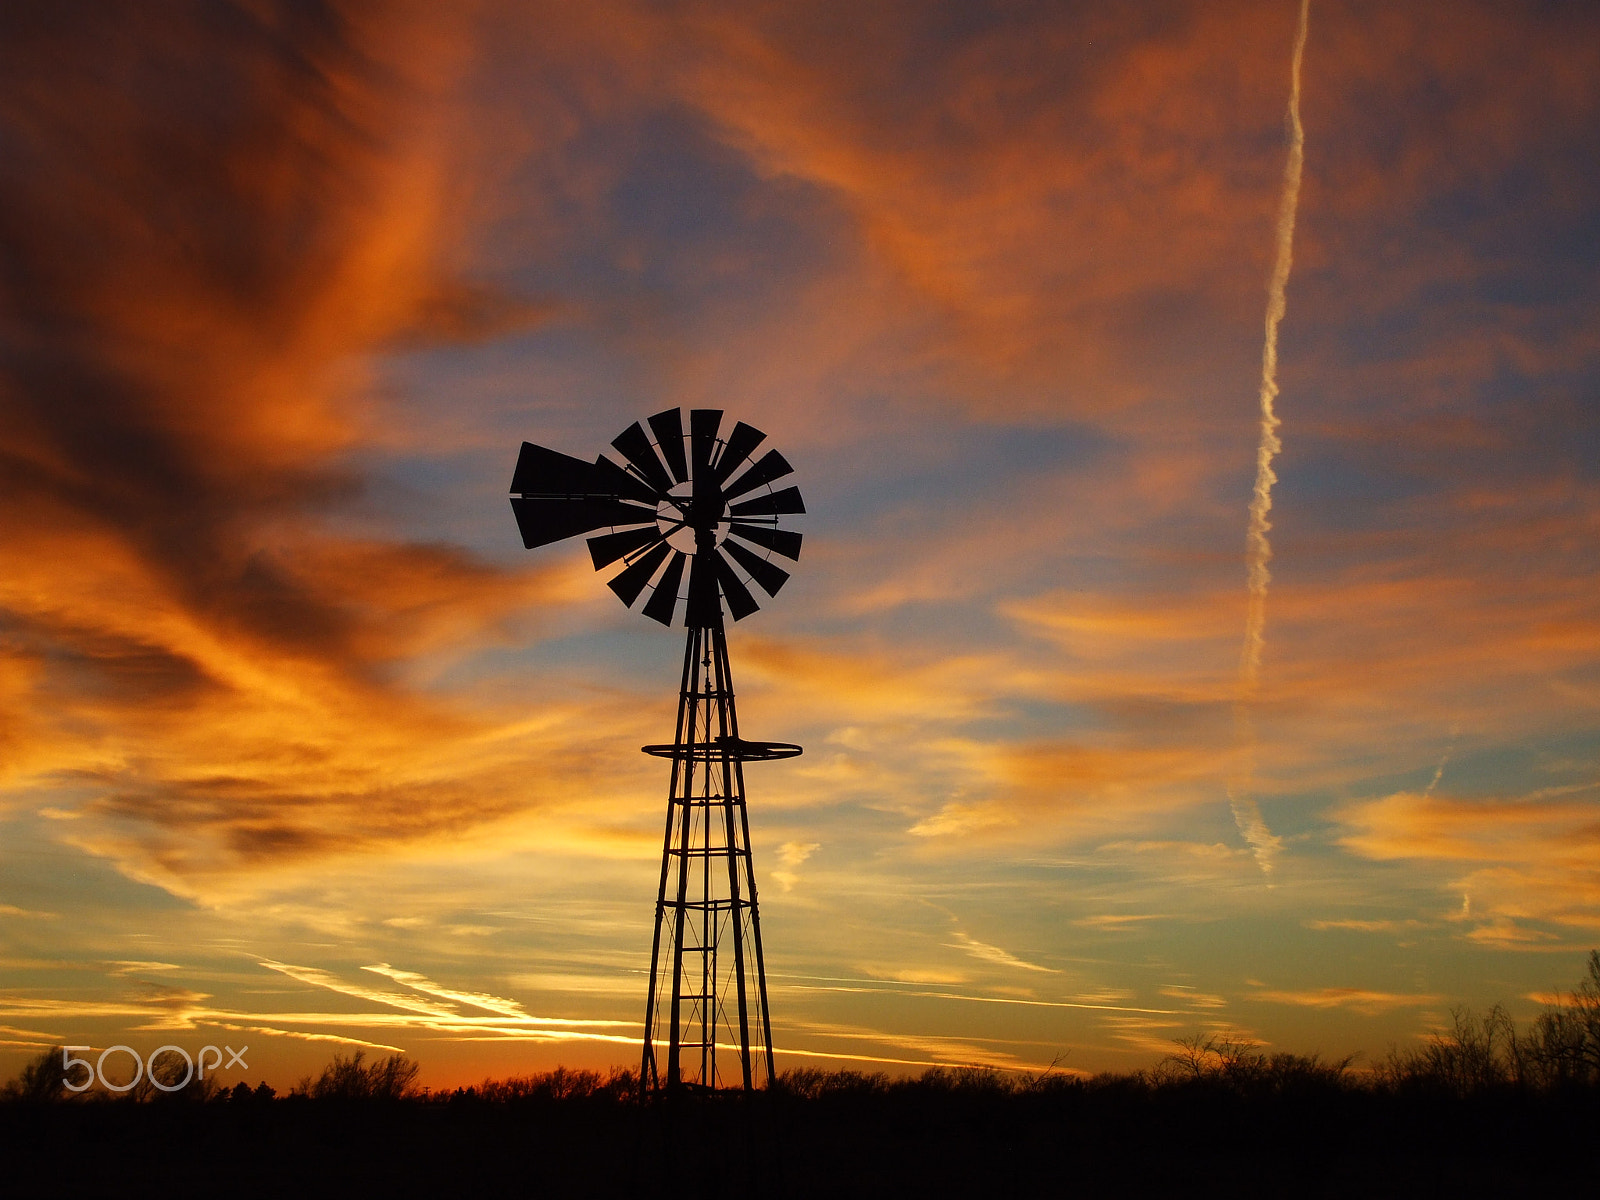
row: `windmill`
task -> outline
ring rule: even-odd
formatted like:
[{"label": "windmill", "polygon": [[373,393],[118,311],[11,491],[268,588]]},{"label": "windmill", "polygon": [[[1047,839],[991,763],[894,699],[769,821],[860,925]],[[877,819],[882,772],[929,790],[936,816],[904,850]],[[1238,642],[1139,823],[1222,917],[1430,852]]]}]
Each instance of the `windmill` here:
[{"label": "windmill", "polygon": [[[721,410],[692,409],[686,435],[680,409],[670,409],[631,425],[611,443],[626,465],[600,455],[592,463],[524,442],[511,484],[511,502],[525,546],[532,548],[584,534],[597,572],[620,567],[607,584],[630,609],[645,595],[642,614],[670,628],[680,611],[686,634],[675,740],[642,751],[672,761],[646,1010],[641,1077],[644,1088],[740,1084],[745,1090],[771,1081],[774,1066],[756,888],[753,875],[743,773],[744,763],[793,757],[802,751],[794,744],[745,740],[740,737],[724,622],[725,612],[738,621],[759,609],[749,584],[774,597],[790,576],[772,557],[799,560],[801,534],[778,527],[783,517],[806,511],[797,487],[773,488],[793,470],[776,449],[754,458],[766,435],[741,421],[723,438]],[[737,1045],[737,1075],[729,1057]]]}]

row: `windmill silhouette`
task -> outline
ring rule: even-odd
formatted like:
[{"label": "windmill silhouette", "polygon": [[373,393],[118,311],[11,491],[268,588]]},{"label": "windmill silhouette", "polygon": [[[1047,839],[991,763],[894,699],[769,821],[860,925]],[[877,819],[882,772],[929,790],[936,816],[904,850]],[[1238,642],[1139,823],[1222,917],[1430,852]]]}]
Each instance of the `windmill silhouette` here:
[{"label": "windmill silhouette", "polygon": [[[642,750],[672,763],[645,1022],[641,1083],[646,1088],[761,1086],[772,1081],[774,1065],[756,888],[753,873],[743,775],[744,763],[793,757],[802,751],[796,744],[748,741],[740,737],[724,624],[725,611],[737,621],[759,609],[749,584],[774,597],[790,576],[772,557],[799,560],[801,534],[778,528],[783,517],[806,511],[797,487],[772,488],[793,469],[776,449],[754,458],[766,435],[741,421],[723,439],[721,410],[692,409],[687,436],[679,409],[669,409],[631,426],[611,442],[626,466],[599,455],[592,463],[524,442],[511,485],[513,508],[525,546],[529,549],[584,534],[597,571],[623,565],[607,584],[630,609],[646,593],[642,614],[670,627],[681,607],[686,636],[675,740]],[[737,1045],[737,1076],[727,1057]],[[665,1050],[664,1080],[657,1054]],[[752,1026],[760,1053],[752,1055]]]}]

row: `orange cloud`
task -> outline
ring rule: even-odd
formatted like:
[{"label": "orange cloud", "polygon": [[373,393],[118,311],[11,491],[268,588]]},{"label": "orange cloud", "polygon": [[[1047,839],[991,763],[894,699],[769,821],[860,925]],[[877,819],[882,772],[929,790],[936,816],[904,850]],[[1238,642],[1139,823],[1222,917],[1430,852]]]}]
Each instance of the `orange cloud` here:
[{"label": "orange cloud", "polygon": [[1441,889],[1460,898],[1456,919],[1467,925],[1471,939],[1510,948],[1582,936],[1600,927],[1600,871],[1595,865],[1600,839],[1600,808],[1591,799],[1592,788],[1574,787],[1512,800],[1476,801],[1404,792],[1343,807],[1336,815],[1346,830],[1339,843],[1364,858],[1444,864],[1452,873]]},{"label": "orange cloud", "polygon": [[517,321],[518,304],[453,277],[448,212],[452,187],[438,100],[464,63],[463,30],[420,11],[378,19],[363,10],[267,5],[242,12],[196,4],[147,13],[12,14],[4,41],[8,142],[18,167],[0,200],[0,221],[17,253],[1,283],[9,353],[0,378],[0,551],[14,567],[0,586],[7,636],[0,678],[12,804],[68,779],[91,794],[72,840],[128,862],[130,873],[187,893],[186,876],[483,820],[529,802],[484,747],[514,736],[504,723],[424,699],[397,679],[396,665],[433,651],[457,654],[500,637],[513,614],[563,599],[560,568],[505,571],[459,548],[338,531],[324,514],[362,487],[348,456],[371,437],[366,357],[397,339],[470,337]]}]

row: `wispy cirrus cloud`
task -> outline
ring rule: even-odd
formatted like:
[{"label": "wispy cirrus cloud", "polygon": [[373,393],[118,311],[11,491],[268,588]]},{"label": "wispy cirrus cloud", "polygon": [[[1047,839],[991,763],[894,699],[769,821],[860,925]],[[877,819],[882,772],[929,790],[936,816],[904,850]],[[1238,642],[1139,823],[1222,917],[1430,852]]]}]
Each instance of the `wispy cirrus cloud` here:
[{"label": "wispy cirrus cloud", "polygon": [[1252,1001],[1319,1009],[1346,1008],[1366,1016],[1375,1016],[1397,1008],[1425,1008],[1439,1003],[1440,996],[1424,994],[1401,994],[1349,987],[1325,987],[1316,989],[1292,990],[1260,988],[1244,994],[1243,998]]},{"label": "wispy cirrus cloud", "polygon": [[999,947],[978,941],[961,931],[957,930],[951,933],[956,940],[953,947],[983,961],[1010,968],[1046,973],[1059,973],[1056,969],[1027,961]]},{"label": "wispy cirrus cloud", "polygon": [[1414,932],[1428,927],[1427,923],[1413,919],[1369,919],[1346,918],[1342,919],[1314,919],[1305,922],[1306,927],[1315,930],[1340,930],[1370,933]]},{"label": "wispy cirrus cloud", "polygon": [[392,967],[387,964],[380,964],[362,969],[382,975],[408,987],[450,1002],[469,1005],[506,1016],[519,1017],[527,1015],[521,1004],[515,1001],[485,993],[470,992],[447,988],[417,973]]}]

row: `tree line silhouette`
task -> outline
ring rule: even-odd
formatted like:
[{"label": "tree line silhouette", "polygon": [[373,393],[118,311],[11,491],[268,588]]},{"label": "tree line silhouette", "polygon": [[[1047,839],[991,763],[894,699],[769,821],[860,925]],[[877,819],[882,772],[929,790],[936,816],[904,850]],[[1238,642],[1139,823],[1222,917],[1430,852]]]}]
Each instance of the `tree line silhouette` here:
[{"label": "tree line silhouette", "polygon": [[[278,1195],[309,1177],[402,1194],[452,1194],[511,1186],[559,1196],[694,1192],[698,1195],[843,1195],[1084,1190],[1089,1194],[1163,1188],[1189,1195],[1503,1195],[1593,1182],[1592,1132],[1600,1126],[1600,952],[1592,952],[1579,986],[1520,1027],[1499,1004],[1484,1013],[1455,1009],[1450,1028],[1375,1061],[1270,1051],[1223,1033],[1185,1036],[1154,1068],[1130,1073],[1006,1072],[977,1067],[934,1067],[913,1078],[858,1071],[788,1070],[765,1091],[641,1096],[636,1072],[557,1069],[443,1091],[420,1087],[418,1064],[404,1056],[341,1055],[279,1096],[268,1084],[220,1086],[211,1078],[167,1094],[145,1080],[123,1096],[63,1089],[60,1050],[41,1054],[0,1092],[0,1141],[15,1178],[35,1167],[59,1194],[111,1195],[117,1172],[141,1161],[164,1173],[164,1195],[210,1194],[217,1171],[234,1173],[233,1194]],[[79,1156],[67,1176],[52,1167],[86,1142],[99,1147],[108,1175]],[[156,1063],[157,1078],[170,1086],[181,1078],[183,1063]],[[159,1165],[175,1159],[195,1168],[176,1177]]]}]

